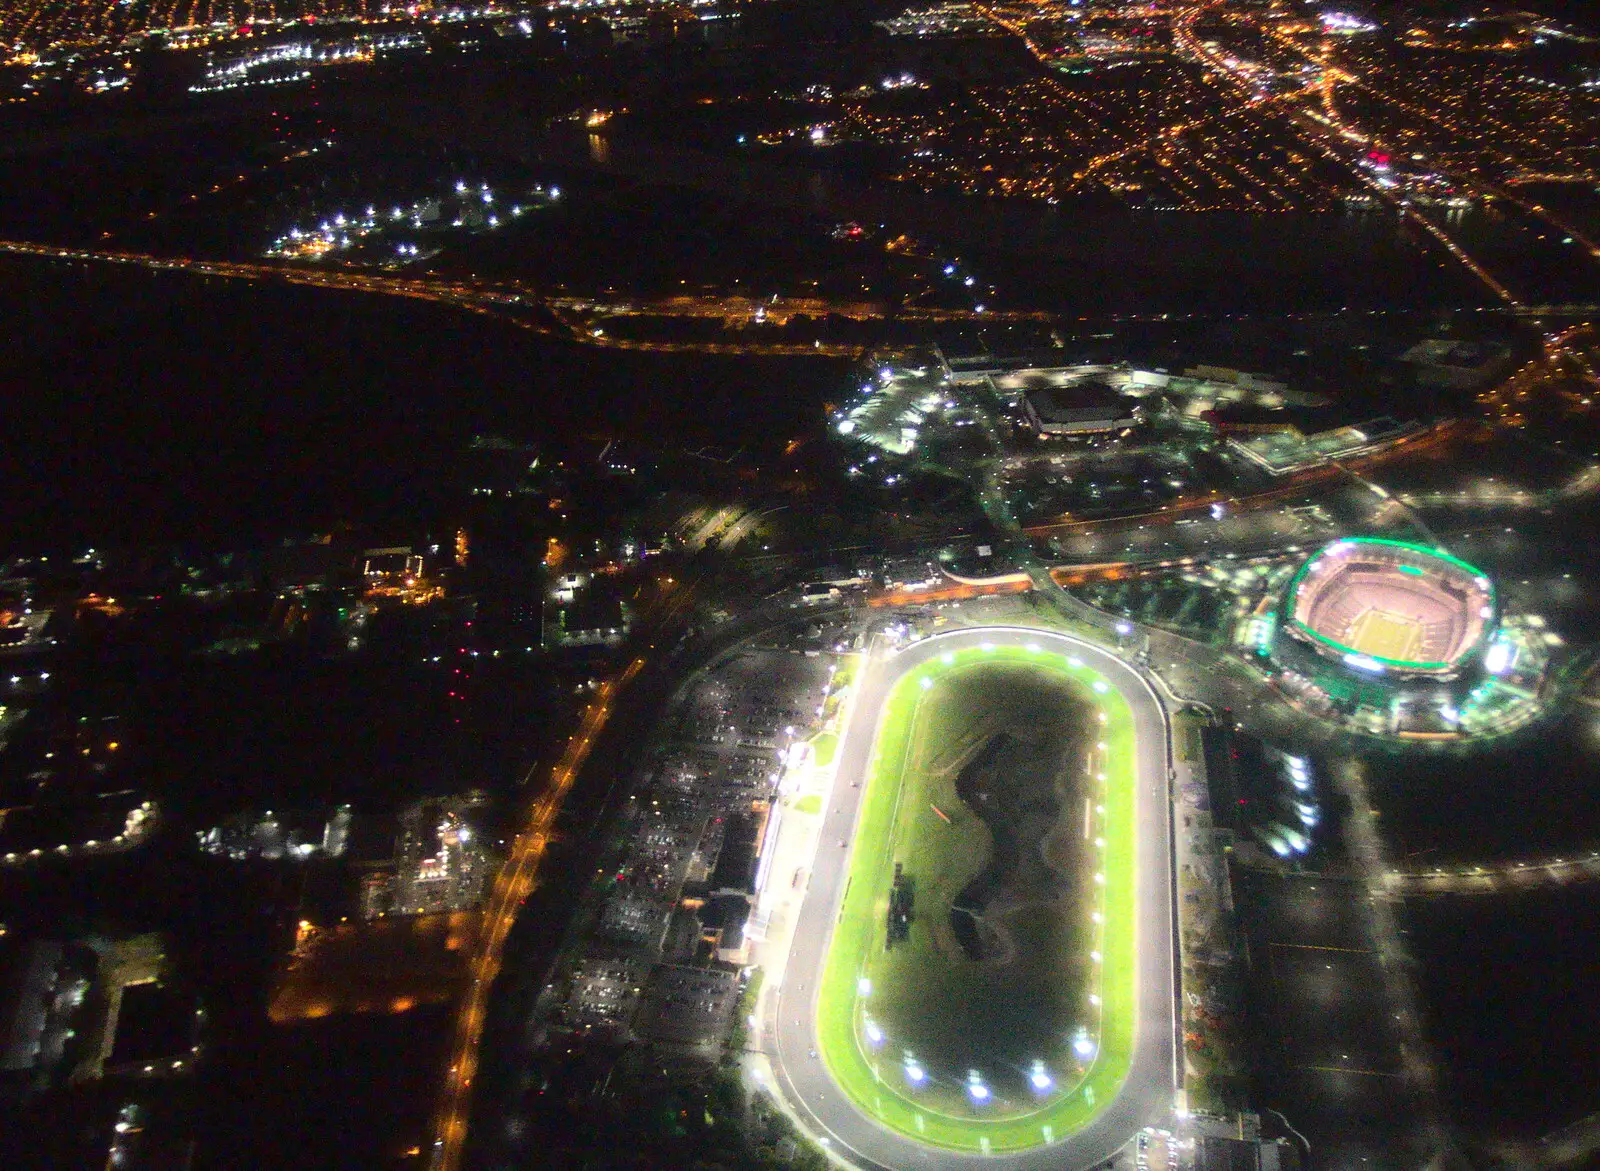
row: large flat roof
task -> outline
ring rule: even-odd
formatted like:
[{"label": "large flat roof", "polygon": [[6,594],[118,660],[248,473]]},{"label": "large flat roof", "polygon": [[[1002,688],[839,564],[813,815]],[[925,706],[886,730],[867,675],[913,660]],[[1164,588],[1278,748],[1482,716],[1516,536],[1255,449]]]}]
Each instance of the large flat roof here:
[{"label": "large flat roof", "polygon": [[1040,420],[1046,423],[1066,423],[1101,417],[1121,418],[1132,412],[1133,404],[1128,398],[1100,380],[1089,379],[1064,385],[1050,385],[1027,390],[1024,397]]}]

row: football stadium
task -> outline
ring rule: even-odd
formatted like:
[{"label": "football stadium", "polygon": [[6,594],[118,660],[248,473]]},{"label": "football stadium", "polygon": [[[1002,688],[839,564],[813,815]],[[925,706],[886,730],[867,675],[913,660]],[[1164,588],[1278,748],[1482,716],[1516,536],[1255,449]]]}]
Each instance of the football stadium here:
[{"label": "football stadium", "polygon": [[1290,582],[1284,603],[1282,629],[1321,654],[1352,668],[1407,677],[1453,678],[1475,663],[1492,632],[1497,610],[1493,586],[1482,571],[1463,561],[1425,546],[1372,538],[1352,538],[1329,545],[1305,563]]}]

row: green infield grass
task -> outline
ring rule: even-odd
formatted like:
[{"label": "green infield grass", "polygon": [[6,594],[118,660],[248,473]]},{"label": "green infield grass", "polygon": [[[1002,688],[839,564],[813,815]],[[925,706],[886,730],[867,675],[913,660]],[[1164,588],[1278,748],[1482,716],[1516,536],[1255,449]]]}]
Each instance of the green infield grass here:
[{"label": "green infield grass", "polygon": [[1039,644],[987,645],[943,654],[903,674],[884,701],[855,834],[844,900],[825,964],[817,1015],[819,1049],[834,1079],[863,1110],[886,1126],[932,1145],[983,1152],[1024,1149],[1065,1138],[1095,1116],[1119,1091],[1131,1059],[1135,1004],[1135,759],[1132,715],[1124,697],[1097,672]]}]

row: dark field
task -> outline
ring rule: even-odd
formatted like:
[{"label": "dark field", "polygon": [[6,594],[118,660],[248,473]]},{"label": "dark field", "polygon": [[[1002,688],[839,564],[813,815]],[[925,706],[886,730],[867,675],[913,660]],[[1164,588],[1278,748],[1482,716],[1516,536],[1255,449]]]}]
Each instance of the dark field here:
[{"label": "dark field", "polygon": [[1007,665],[957,671],[937,682],[917,715],[894,831],[893,855],[917,886],[909,939],[875,955],[873,1008],[893,1046],[908,1048],[935,1070],[983,1069],[1000,1097],[1017,1106],[1032,1099],[1023,1076],[1035,1059],[1047,1059],[1059,1070],[1072,1059],[1063,1042],[1084,1019],[1090,926],[1081,906],[1086,890],[1082,773],[1090,710],[1057,676],[1037,669]]}]

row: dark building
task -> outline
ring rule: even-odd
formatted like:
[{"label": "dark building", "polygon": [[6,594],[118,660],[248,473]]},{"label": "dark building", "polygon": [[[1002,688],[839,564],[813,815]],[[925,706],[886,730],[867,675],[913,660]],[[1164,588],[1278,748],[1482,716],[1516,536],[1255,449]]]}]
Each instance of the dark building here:
[{"label": "dark building", "polygon": [[1063,385],[1052,385],[1029,390],[1022,395],[1019,405],[1026,424],[1042,435],[1078,435],[1123,430],[1137,424],[1141,418],[1141,409],[1135,401],[1100,380],[1091,379]]}]

